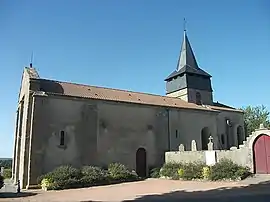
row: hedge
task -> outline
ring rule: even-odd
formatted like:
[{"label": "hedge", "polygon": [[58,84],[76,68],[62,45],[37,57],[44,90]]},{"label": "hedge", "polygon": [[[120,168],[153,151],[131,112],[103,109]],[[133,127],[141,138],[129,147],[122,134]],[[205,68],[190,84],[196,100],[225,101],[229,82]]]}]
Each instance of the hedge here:
[{"label": "hedge", "polygon": [[221,161],[210,167],[205,164],[201,162],[189,163],[181,164],[183,163],[170,163],[164,164],[159,173],[160,176],[166,177],[177,180],[177,179],[190,180],[201,179],[214,181],[221,180],[241,180],[245,178],[250,175],[249,169],[250,168],[241,166],[227,159],[222,159]]},{"label": "hedge", "polygon": [[115,183],[131,181],[139,180],[140,179],[137,174],[128,170],[124,165],[118,163],[110,164],[107,170],[98,167],[92,166],[85,166],[80,169],[74,168],[68,165],[66,166],[61,166],[50,172],[42,176],[37,179],[38,184],[44,189],[49,190],[56,190],[74,188],[90,187],[91,186],[111,184]]},{"label": "hedge", "polygon": [[12,170],[9,168],[4,168],[3,177],[6,179],[10,179],[12,176]]}]

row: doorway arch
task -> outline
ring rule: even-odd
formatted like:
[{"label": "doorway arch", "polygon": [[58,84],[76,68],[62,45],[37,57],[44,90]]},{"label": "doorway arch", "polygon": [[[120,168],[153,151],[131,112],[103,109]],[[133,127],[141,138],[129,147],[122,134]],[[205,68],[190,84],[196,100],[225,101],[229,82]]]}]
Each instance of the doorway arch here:
[{"label": "doorway arch", "polygon": [[147,159],[146,150],[143,148],[139,148],[136,153],[136,173],[137,173],[139,177],[146,177],[147,173],[146,171],[147,167]]},{"label": "doorway arch", "polygon": [[255,173],[262,174],[270,174],[270,136],[264,134],[260,134],[255,140],[253,144],[253,151],[254,169]]},{"label": "doorway arch", "polygon": [[210,135],[210,131],[208,127],[204,127],[201,131],[201,138],[202,150],[208,150],[208,144]]},{"label": "doorway arch", "polygon": [[237,129],[237,146],[239,147],[240,144],[243,144],[244,139],[245,141],[244,131],[242,126],[238,126]]}]

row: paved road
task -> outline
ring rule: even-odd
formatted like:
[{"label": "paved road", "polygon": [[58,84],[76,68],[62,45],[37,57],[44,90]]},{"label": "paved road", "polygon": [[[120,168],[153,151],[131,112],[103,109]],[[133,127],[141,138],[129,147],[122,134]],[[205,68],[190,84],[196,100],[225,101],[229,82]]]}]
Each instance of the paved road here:
[{"label": "paved road", "polygon": [[0,195],[0,202],[5,201],[28,201],[30,202],[35,201],[44,202],[88,202],[92,201],[99,202],[97,201],[111,202],[115,201],[146,202],[168,202],[173,201],[194,202],[228,202],[270,202],[270,184],[263,182],[259,182],[259,184],[254,185],[242,184],[238,182],[188,182],[158,179],[150,179],[145,181],[113,185],[96,187],[80,189],[76,189],[60,191],[50,191],[46,192],[40,191],[28,191],[18,195],[14,194],[4,198],[1,192]]}]

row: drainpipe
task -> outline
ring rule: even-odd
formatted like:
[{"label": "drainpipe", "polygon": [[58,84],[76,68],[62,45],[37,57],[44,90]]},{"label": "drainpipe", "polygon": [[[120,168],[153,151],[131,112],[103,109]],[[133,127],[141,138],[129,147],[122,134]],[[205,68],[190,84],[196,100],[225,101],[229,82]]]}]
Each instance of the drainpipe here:
[{"label": "drainpipe", "polygon": [[167,111],[168,121],[168,149],[170,152],[171,146],[170,133],[170,117],[169,108],[167,108],[166,111]]}]

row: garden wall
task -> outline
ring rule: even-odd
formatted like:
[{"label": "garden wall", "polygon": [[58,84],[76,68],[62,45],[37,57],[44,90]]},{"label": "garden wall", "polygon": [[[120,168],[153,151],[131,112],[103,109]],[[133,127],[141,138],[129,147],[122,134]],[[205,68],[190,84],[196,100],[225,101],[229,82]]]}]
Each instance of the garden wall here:
[{"label": "garden wall", "polygon": [[248,136],[241,146],[239,148],[233,147],[229,150],[213,150],[213,141],[209,137],[208,150],[206,151],[197,151],[196,141],[192,140],[191,145],[192,151],[186,151],[182,143],[179,147],[179,151],[171,151],[165,153],[165,163],[174,162],[179,163],[202,162],[208,165],[212,165],[224,158],[231,160],[239,165],[250,167],[250,171],[254,173],[255,169],[254,170],[253,149],[254,140],[262,134],[270,135],[270,130],[266,128],[261,124],[259,129],[253,132],[252,135]]},{"label": "garden wall", "polygon": [[[253,168],[252,167],[253,162],[251,158],[250,151],[250,150],[246,147],[238,149],[232,148],[232,150],[223,150],[203,151],[187,151],[167,152],[165,154],[165,161],[166,163],[171,162],[183,163],[198,162],[198,161],[203,162],[210,165],[214,163],[211,163],[212,162],[216,163],[217,162],[224,158],[229,159],[238,164],[244,166],[248,166],[249,168]],[[209,159],[209,164],[208,160]]]}]

